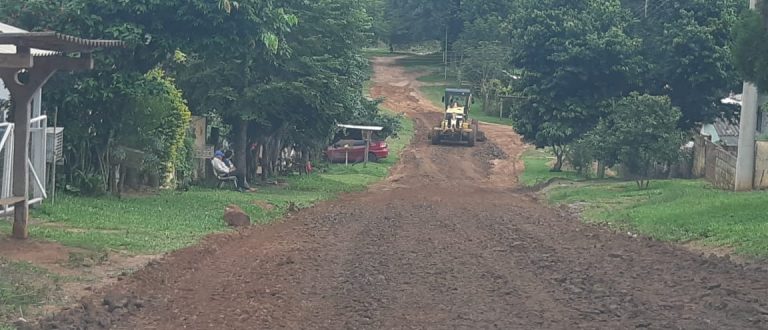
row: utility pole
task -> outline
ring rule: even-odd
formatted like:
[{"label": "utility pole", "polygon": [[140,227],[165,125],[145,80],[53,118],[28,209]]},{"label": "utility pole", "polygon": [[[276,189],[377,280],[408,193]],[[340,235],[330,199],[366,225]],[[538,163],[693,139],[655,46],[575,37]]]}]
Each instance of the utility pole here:
[{"label": "utility pole", "polygon": [[644,11],[644,17],[647,18],[648,16],[648,10],[649,0],[645,0]]},{"label": "utility pole", "polygon": [[448,42],[449,26],[446,22],[445,36],[444,55],[444,79],[447,83],[448,60]]},{"label": "utility pole", "polygon": [[[735,191],[745,191],[752,190],[754,186],[755,154],[755,143],[759,93],[757,86],[749,82],[744,82],[741,104],[739,136],[736,167],[735,180]],[[750,0],[750,9],[755,10],[757,6],[757,0]]]}]

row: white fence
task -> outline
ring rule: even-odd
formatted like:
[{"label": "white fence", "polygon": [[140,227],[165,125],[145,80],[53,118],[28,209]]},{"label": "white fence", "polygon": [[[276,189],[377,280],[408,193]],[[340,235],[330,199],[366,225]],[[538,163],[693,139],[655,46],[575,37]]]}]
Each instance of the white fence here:
[{"label": "white fence", "polygon": [[[47,197],[46,186],[47,178],[46,174],[47,162],[46,147],[48,130],[47,125],[47,117],[43,115],[31,119],[30,124],[30,133],[29,158],[26,160],[29,167],[29,199],[28,204],[33,205],[41,203]],[[12,187],[13,181],[14,128],[14,123],[0,123],[0,198],[8,198],[13,197]],[[7,214],[13,211],[13,206],[5,206],[0,210],[0,214]]]},{"label": "white fence", "polygon": [[[8,198],[12,196],[12,181],[13,177],[12,172],[13,144],[14,125],[11,123],[0,123],[0,132],[1,136],[0,141],[0,198]],[[3,211],[8,212],[7,205]]]}]

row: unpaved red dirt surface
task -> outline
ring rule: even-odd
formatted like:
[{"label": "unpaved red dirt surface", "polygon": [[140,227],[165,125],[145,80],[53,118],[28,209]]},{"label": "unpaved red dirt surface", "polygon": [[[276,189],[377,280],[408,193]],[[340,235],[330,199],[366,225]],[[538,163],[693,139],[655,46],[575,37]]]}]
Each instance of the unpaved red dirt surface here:
[{"label": "unpaved red dirt surface", "polygon": [[207,238],[202,244],[171,254],[111,288],[110,308],[99,307],[103,294],[86,299],[85,307],[66,311],[43,323],[44,327],[76,325],[81,327],[129,329],[633,329],[768,329],[768,274],[763,265],[738,265],[723,258],[701,256],[682,248],[586,225],[566,212],[541,205],[533,195],[515,187],[520,154],[525,147],[508,127],[483,125],[491,141],[472,148],[428,145],[426,131],[440,115],[417,91],[413,77],[395,66],[392,59],[376,59],[376,76],[372,96],[387,96],[387,107],[409,114],[417,122],[417,136],[390,179],[361,194],[351,195],[293,214],[280,223]]}]

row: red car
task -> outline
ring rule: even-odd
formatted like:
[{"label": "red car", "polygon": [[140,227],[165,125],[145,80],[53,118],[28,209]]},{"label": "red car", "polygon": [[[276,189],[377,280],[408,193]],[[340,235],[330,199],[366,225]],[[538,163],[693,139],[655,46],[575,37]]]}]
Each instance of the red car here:
[{"label": "red car", "polygon": [[[339,141],[328,147],[326,151],[326,156],[329,161],[334,162],[345,162],[345,158],[348,151],[348,159],[351,163],[364,161],[365,151],[365,140],[339,140]],[[384,141],[371,141],[368,154],[369,161],[376,162],[380,159],[388,157],[388,144]]]}]

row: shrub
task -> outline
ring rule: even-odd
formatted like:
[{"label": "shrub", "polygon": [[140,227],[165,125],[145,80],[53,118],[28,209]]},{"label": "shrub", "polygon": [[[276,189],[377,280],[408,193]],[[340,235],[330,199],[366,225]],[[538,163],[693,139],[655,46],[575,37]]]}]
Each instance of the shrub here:
[{"label": "shrub", "polygon": [[601,119],[595,129],[588,133],[584,140],[592,149],[599,158],[609,163],[620,163],[625,169],[628,176],[636,181],[639,188],[648,188],[651,176],[656,164],[668,164],[678,160],[682,134],[676,125],[682,114],[679,109],[672,106],[669,98],[665,96],[654,96],[636,93],[632,94],[612,104],[609,114]]}]

